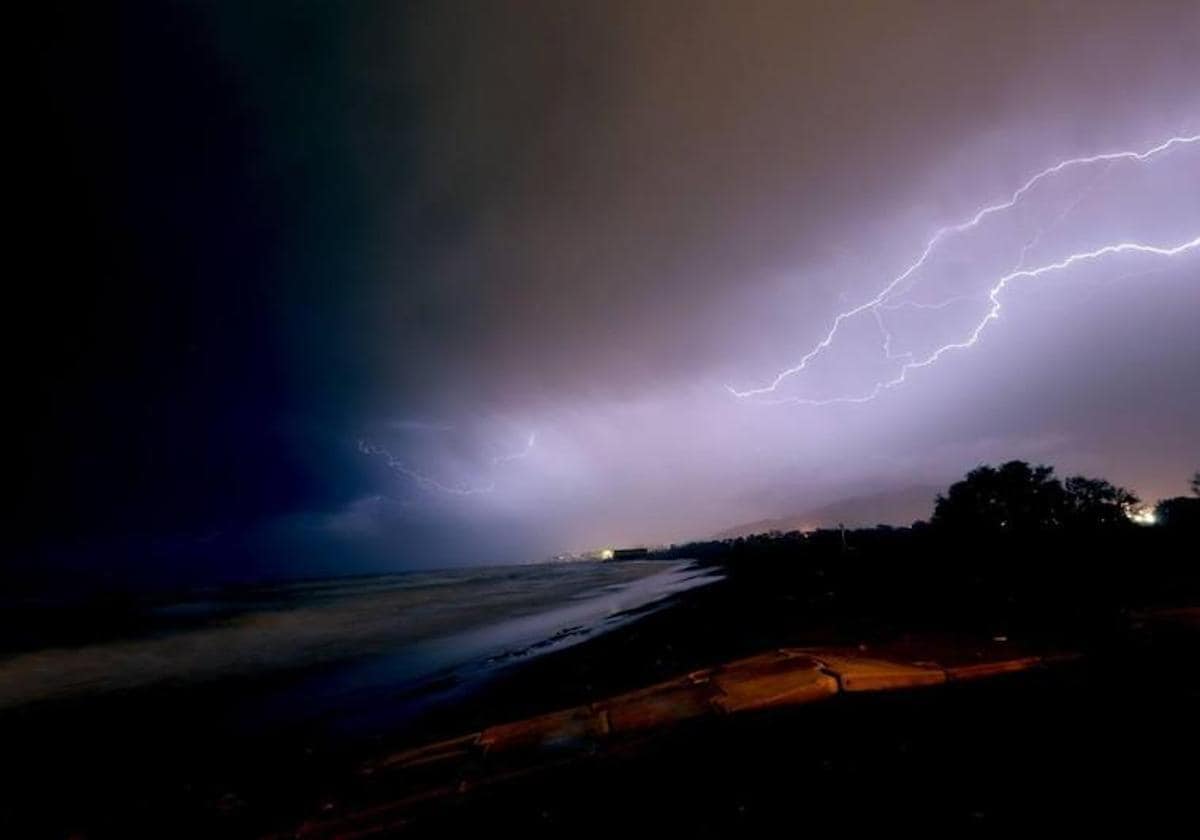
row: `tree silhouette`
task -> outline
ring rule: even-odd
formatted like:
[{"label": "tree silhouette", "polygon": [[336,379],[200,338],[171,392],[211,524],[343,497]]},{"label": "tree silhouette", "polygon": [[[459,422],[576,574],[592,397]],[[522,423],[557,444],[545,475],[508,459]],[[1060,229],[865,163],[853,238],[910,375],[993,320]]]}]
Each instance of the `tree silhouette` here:
[{"label": "tree silhouette", "polygon": [[1193,496],[1181,496],[1161,500],[1156,507],[1156,518],[1161,525],[1174,529],[1183,529],[1192,532],[1200,530],[1200,471],[1193,475],[1190,483]]},{"label": "tree silhouette", "polygon": [[1065,485],[1065,496],[1066,508],[1064,524],[1072,527],[1089,529],[1119,527],[1129,524],[1129,515],[1140,501],[1132,492],[1101,479],[1091,479],[1081,476],[1067,478]]},{"label": "tree silhouette", "polygon": [[938,495],[932,523],[951,531],[982,533],[1030,533],[1054,529],[1089,530],[1123,527],[1129,524],[1128,516],[1139,500],[1134,494],[1105,480],[1074,476],[1062,483],[1055,477],[1053,468],[1045,465],[1033,466],[1023,461],[1010,461],[998,467],[982,466],[970,472],[963,480],[952,485],[945,495]]},{"label": "tree silhouette", "polygon": [[1183,496],[1161,500],[1156,507],[1156,520],[1163,526],[1176,529],[1200,530],[1200,498]]},{"label": "tree silhouette", "polygon": [[980,466],[949,488],[946,494],[937,497],[932,523],[946,530],[981,533],[998,532],[1022,533],[1043,530],[1059,526],[1068,510],[1065,490],[1048,465],[1033,466],[1023,461],[1010,461],[998,467]]}]

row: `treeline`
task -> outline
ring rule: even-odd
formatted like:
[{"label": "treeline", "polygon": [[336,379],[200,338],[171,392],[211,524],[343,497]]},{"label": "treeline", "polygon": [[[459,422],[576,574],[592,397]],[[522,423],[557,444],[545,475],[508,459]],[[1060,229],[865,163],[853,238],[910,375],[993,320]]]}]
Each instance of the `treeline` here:
[{"label": "treeline", "polygon": [[738,615],[729,617],[746,625],[774,622],[777,626],[831,626],[849,623],[882,629],[891,625],[915,629],[928,624],[996,633],[1092,634],[1148,605],[1200,603],[1200,474],[1193,481],[1193,496],[1165,500],[1157,505],[1155,521],[1138,514],[1140,502],[1134,494],[1107,481],[1076,476],[1060,481],[1052,468],[1016,461],[977,468],[936,498],[932,520],[901,527],[773,533],[726,540],[688,543],[657,552],[659,558],[690,558],[724,567]]}]

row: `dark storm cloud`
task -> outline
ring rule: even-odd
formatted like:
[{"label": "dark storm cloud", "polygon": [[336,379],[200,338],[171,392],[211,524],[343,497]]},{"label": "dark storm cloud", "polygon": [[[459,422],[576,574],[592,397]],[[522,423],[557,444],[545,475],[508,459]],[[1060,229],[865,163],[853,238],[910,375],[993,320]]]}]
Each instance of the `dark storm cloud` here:
[{"label": "dark storm cloud", "polygon": [[[455,327],[448,342],[432,334],[416,373],[402,351],[393,358],[402,381],[423,383],[410,397],[452,411],[509,412],[561,429],[563,440],[546,433],[544,459],[556,458],[571,500],[527,499],[531,510],[572,521],[564,530],[591,539],[651,539],[884,481],[943,480],[983,459],[1023,456],[1099,470],[1155,493],[1170,492],[1170,460],[1187,459],[1197,444],[1181,441],[1174,414],[1130,408],[1150,369],[1163,381],[1194,382],[1194,343],[1179,319],[1195,311],[1191,263],[1169,271],[1158,304],[1142,302],[1142,324],[1163,323],[1164,342],[1149,353],[1093,301],[1072,315],[1054,300],[1049,318],[1028,309],[1036,343],[1019,336],[914,388],[915,393],[863,410],[748,412],[720,402],[721,384],[769,375],[815,341],[839,307],[870,296],[915,254],[932,229],[1010,191],[1029,174],[1063,156],[1147,145],[1198,125],[1200,99],[1186,81],[1196,75],[1198,11],[1188,4],[1153,4],[1135,12],[1122,4],[606,4],[566,8],[559,5],[432,6],[414,27],[413,78],[421,109],[421,195],[463,221],[413,285],[396,285],[395,329],[403,331],[423,314],[409,312],[426,300],[454,300]],[[1124,213],[1140,234],[1179,234],[1196,210],[1165,199]],[[1180,186],[1196,179],[1195,157],[1164,170]],[[1190,403],[1189,390],[1162,385],[1162,404]],[[1118,289],[1110,307],[1129,309],[1129,293]]]},{"label": "dark storm cloud", "polygon": [[[870,406],[775,410],[737,403],[722,388],[767,379],[817,341],[838,309],[867,298],[911,259],[932,230],[1011,190],[1032,172],[1064,156],[1148,145],[1183,130],[1200,131],[1200,12],[1193,3],[1013,3],[446,2],[419,4],[143,4],[43,12],[29,39],[27,173],[21,192],[34,271],[17,287],[24,328],[6,356],[20,364],[18,529],[27,547],[70,542],[83,555],[103,537],[117,554],[157,539],[153,562],[296,571],[532,558],[561,548],[698,534],[881,487],[939,482],[981,460],[1026,456],[1099,472],[1161,494],[1197,455],[1196,417],[1196,259],[1129,286],[1110,273],[1077,309],[1051,291],[1015,299],[987,345]],[[1100,204],[1107,231],[1176,235],[1196,208],[1173,197],[1197,176],[1196,159],[1175,156],[1137,202]],[[459,499],[428,489],[436,485],[493,489]],[[1084,243],[1084,230],[1046,248]]]},{"label": "dark storm cloud", "polygon": [[303,505],[331,503],[345,495],[346,469],[334,452],[366,378],[356,309],[371,261],[372,189],[396,188],[404,166],[403,131],[389,132],[397,153],[378,160],[368,178],[359,165],[363,114],[373,126],[403,119],[402,96],[376,116],[376,87],[347,77],[348,55],[370,23],[323,7],[281,7],[270,13],[204,4],[125,4],[115,8],[46,7],[30,25],[22,94],[24,171],[20,175],[22,273],[10,311],[20,315],[6,336],[22,396],[8,418],[18,450],[18,499],[10,535],[29,546],[69,545],[92,566],[119,564],[170,534],[170,546]]},{"label": "dark storm cloud", "polygon": [[[747,318],[765,318],[773,333],[819,323],[836,295],[864,285],[843,275],[804,278],[785,312],[761,288],[773,278],[852,253],[858,272],[890,268],[891,251],[910,248],[932,223],[976,196],[988,196],[1061,148],[1126,141],[1144,131],[1147,117],[1172,127],[1191,114],[1186,83],[1196,13],[1182,5],[1133,16],[1112,5],[934,5],[750,3],[607,3],[566,10],[561,4],[436,8],[413,57],[422,110],[425,188],[435,201],[453,203],[471,222],[427,279],[479,315],[461,347],[441,354],[456,373],[492,399],[504,399],[507,383],[524,380],[570,390],[641,388],[650,380],[666,382],[745,352]],[[1008,154],[963,162],[961,151],[1014,124]],[[925,184],[939,176],[962,181],[927,198]],[[886,254],[877,263],[860,255],[873,249]]]}]

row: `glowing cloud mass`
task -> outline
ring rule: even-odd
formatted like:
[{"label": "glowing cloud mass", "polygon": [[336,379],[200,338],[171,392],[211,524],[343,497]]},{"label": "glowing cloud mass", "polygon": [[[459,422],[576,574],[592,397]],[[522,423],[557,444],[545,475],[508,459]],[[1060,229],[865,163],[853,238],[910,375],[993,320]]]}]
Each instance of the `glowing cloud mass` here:
[{"label": "glowing cloud mass", "polygon": [[1114,481],[1150,502],[1185,491],[1200,457],[1200,4],[1114,0],[991,3],[582,0],[576,3],[186,3],[119,13],[103,3],[45,16],[30,82],[18,264],[34,266],[7,303],[22,328],[5,333],[16,385],[10,440],[19,454],[10,556],[57,581],[88,570],[105,579],[261,577],[527,562],[557,555],[705,537],[751,522],[906,524],[929,513],[934,493],[979,464],[1019,458]]},{"label": "glowing cloud mass", "polygon": [[[919,257],[886,285],[879,293],[866,302],[837,315],[825,336],[794,365],[780,372],[767,386],[742,390],[726,387],[738,399],[777,393],[786,380],[801,373],[835,342],[843,322],[868,313],[874,317],[884,335],[883,353],[890,359],[898,358],[892,352],[892,336],[886,329],[882,312],[908,306],[928,310],[943,309],[965,298],[960,294],[937,303],[916,303],[898,298],[912,290],[915,275],[924,267],[939,244],[948,237],[976,230],[989,216],[1013,209],[1044,180],[1073,168],[1118,162],[1142,163],[1175,147],[1200,142],[1200,135],[1171,137],[1144,151],[1119,151],[1065,159],[1036,173],[1015,190],[1007,200],[982,207],[965,221],[938,229],[926,244]],[[824,399],[789,398],[773,402],[812,405],[826,405],[841,402],[868,402],[887,389],[903,383],[910,371],[934,364],[947,352],[973,347],[988,323],[1000,316],[1001,304],[996,296],[1013,280],[1036,277],[1067,268],[1078,262],[1131,252],[1167,257],[1177,256],[1196,247],[1200,237],[1176,246],[1161,246],[1123,242],[1069,255],[1060,261],[1030,269],[1024,268],[1027,251],[1042,238],[1043,230],[1038,230],[1035,238],[1021,248],[1016,268],[999,279],[986,290],[991,306],[963,340],[942,345],[924,358],[914,361],[912,353],[903,354],[908,358],[895,378],[875,383],[870,392],[861,396],[841,396]],[[1200,185],[1184,177],[1179,183],[1180,189],[1193,190]]]}]

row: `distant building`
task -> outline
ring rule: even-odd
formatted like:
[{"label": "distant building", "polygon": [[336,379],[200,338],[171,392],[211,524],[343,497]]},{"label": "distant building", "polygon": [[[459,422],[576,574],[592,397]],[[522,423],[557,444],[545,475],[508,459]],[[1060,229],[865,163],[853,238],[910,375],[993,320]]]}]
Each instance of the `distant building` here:
[{"label": "distant building", "polygon": [[612,551],[611,559],[616,560],[621,560],[642,559],[648,557],[650,549],[643,547],[630,548],[616,549]]}]

